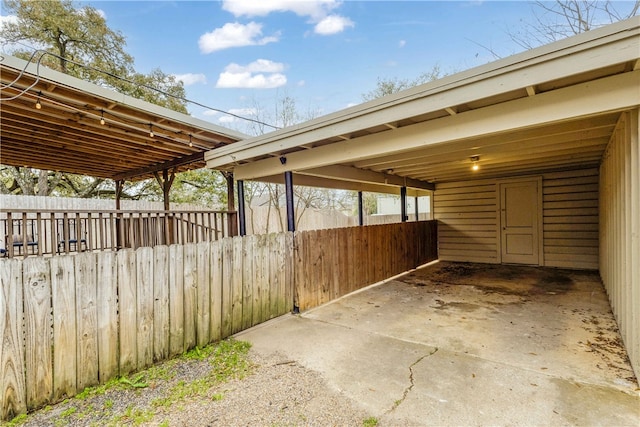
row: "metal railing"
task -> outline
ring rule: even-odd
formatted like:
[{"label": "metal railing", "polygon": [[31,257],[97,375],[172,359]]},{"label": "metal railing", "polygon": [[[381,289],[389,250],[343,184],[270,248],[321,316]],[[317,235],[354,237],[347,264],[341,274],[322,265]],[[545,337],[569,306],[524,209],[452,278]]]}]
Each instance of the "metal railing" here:
[{"label": "metal railing", "polygon": [[34,210],[0,209],[0,256],[7,257],[71,253],[82,251],[100,251],[149,246],[192,243],[217,240],[224,237],[236,235],[236,213],[224,211],[151,211],[115,210],[101,211],[79,210]]}]

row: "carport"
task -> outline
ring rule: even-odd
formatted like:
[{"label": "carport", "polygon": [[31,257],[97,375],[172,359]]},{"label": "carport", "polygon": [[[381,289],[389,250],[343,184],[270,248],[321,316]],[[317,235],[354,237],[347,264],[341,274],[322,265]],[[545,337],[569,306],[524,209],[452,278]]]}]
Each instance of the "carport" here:
[{"label": "carport", "polygon": [[597,272],[535,267],[444,262],[440,261],[296,316],[287,315],[238,334],[238,338],[252,343],[252,351],[281,363],[296,363],[318,372],[333,390],[380,421],[380,425],[406,426],[429,425],[600,425],[637,426],[640,416],[640,402],[633,373]]},{"label": "carport", "polygon": [[408,193],[433,190],[435,218],[438,222],[438,245],[440,261],[522,265],[595,271],[599,273],[636,374],[640,371],[640,220],[640,158],[638,110],[640,103],[640,18],[636,17],[367,103],[268,134],[209,151],[204,157],[209,167],[233,172],[242,190],[242,180],[284,181],[288,188],[293,184],[372,191],[383,189],[401,194],[404,203]]}]

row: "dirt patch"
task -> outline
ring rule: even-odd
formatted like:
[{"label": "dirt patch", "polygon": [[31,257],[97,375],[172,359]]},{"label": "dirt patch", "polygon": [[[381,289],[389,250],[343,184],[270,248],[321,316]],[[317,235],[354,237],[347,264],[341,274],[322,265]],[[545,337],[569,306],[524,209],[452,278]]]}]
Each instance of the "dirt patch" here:
[{"label": "dirt patch", "polygon": [[472,312],[482,308],[480,305],[476,304],[460,302],[446,302],[437,298],[435,301],[437,305],[435,309],[441,310],[456,309],[460,311],[468,312]]}]

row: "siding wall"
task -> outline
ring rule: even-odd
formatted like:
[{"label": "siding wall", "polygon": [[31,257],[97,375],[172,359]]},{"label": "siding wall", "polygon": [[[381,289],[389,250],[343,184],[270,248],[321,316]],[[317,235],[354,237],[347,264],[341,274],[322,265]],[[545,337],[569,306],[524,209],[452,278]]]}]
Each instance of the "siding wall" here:
[{"label": "siding wall", "polygon": [[[585,269],[598,269],[598,168],[548,173],[543,173],[543,233],[544,265],[548,266]],[[499,180],[476,180],[470,181],[438,184],[434,196],[434,216],[439,225],[439,259],[453,261],[501,263],[500,247],[499,200]]]},{"label": "siding wall", "polygon": [[640,378],[640,154],[638,109],[622,115],[603,157],[600,170],[600,204],[601,208],[600,225],[600,273],[632,365],[638,378]]}]

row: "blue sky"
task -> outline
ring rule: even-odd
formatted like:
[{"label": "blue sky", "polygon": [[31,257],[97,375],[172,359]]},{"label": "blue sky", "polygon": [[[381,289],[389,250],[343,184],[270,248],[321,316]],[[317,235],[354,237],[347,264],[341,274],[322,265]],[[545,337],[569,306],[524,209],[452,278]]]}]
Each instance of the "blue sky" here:
[{"label": "blue sky", "polygon": [[[125,35],[127,42],[126,50],[134,57],[136,70],[145,74],[157,67],[180,78],[185,82],[187,98],[215,108],[244,115],[256,115],[263,121],[274,123],[277,100],[287,96],[294,98],[298,112],[304,117],[323,115],[362,102],[362,95],[375,88],[378,78],[414,78],[438,64],[445,73],[460,71],[494,60],[485,45],[504,56],[523,50],[508,37],[507,30],[515,30],[532,17],[532,4],[524,1],[393,1],[279,0],[217,1],[80,1],[77,5],[89,5],[103,12],[109,26]],[[191,115],[246,132],[245,126],[229,117],[189,104]]]},{"label": "blue sky", "polygon": [[[103,11],[108,25],[126,35],[128,52],[134,57],[137,71],[146,73],[157,67],[184,79],[188,98],[212,107],[245,115],[253,115],[259,109],[258,117],[269,123],[275,122],[277,100],[287,95],[295,99],[298,112],[304,117],[322,115],[362,102],[362,95],[375,88],[377,78],[413,78],[437,64],[445,72],[458,71],[488,62],[492,59],[488,51],[479,45],[489,46],[506,55],[521,50],[510,41],[506,31],[520,24],[519,20],[531,14],[531,6],[528,2],[432,1],[334,1],[237,0],[231,1],[96,1],[82,2]],[[244,125],[226,116],[189,105],[191,115],[244,131]]]}]

